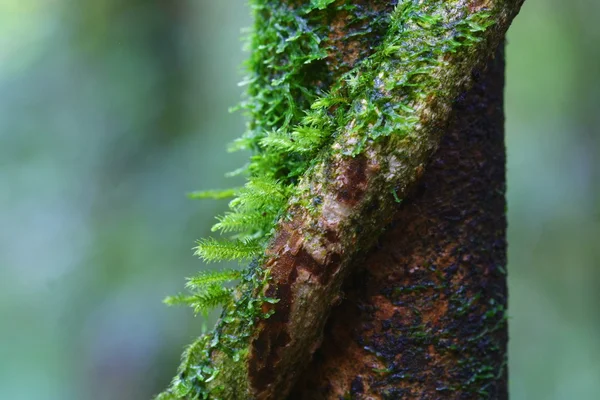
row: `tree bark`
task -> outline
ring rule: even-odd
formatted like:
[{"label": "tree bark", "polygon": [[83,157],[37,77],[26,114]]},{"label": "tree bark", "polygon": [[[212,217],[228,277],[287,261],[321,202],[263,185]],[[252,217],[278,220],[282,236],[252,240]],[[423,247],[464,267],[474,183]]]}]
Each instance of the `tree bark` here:
[{"label": "tree bark", "polygon": [[289,398],[296,400],[341,399],[469,399],[474,398],[507,399],[507,376],[506,272],[505,165],[503,101],[504,73],[503,48],[489,61],[486,71],[474,70],[474,87],[454,103],[452,120],[430,165],[413,193],[396,207],[393,220],[365,261],[356,266],[357,271],[344,287],[345,298],[341,305],[333,310],[325,332],[325,339]]},{"label": "tree bark", "polygon": [[[382,2],[375,2],[372,10],[362,1],[335,2],[312,0],[310,12],[324,12],[324,23],[332,23],[328,50],[342,51],[328,56],[329,79],[336,80],[346,70],[358,64],[354,77],[345,77],[338,89],[347,105],[347,118],[301,178],[255,271],[265,271],[270,279],[257,284],[255,278],[239,286],[236,303],[227,305],[214,333],[190,348],[177,382],[183,393],[200,388],[197,393],[221,399],[285,399],[322,344],[324,329],[332,308],[342,301],[342,286],[358,266],[365,265],[365,284],[347,288],[349,300],[335,312],[329,328],[329,338],[311,369],[328,373],[329,377],[307,375],[302,379],[319,389],[295,393],[302,398],[337,398],[355,392],[358,398],[466,398],[491,395],[505,397],[505,278],[501,272],[505,263],[504,183],[501,100],[502,76],[501,57],[497,57],[484,80],[477,71],[483,68],[501,43],[523,0],[473,0],[401,2],[392,10]],[[390,21],[384,36],[366,30],[366,40],[340,37],[349,9],[391,13],[372,21]],[[248,319],[246,310],[262,295],[279,301],[261,305],[268,318]],[[379,240],[388,253],[373,252],[364,265],[362,261],[394,216],[396,226]],[[305,3],[288,2],[283,7],[305,7],[294,17],[301,20],[307,11]],[[336,357],[336,341],[348,344],[342,359]],[[212,373],[209,379],[197,372],[196,363]],[[429,162],[445,137],[443,149],[434,163]],[[466,100],[460,100],[475,81],[477,85]],[[450,131],[447,124],[453,112],[457,116]],[[356,81],[364,87],[354,91]],[[269,10],[264,1],[259,10]],[[396,114],[393,105],[403,105]],[[268,6],[282,7],[279,1]]]}]

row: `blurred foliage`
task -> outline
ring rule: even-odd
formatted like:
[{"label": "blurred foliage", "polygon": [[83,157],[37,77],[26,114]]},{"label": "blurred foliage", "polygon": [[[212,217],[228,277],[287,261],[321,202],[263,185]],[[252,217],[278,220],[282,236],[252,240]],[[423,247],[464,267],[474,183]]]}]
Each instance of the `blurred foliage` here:
[{"label": "blurred foliage", "polygon": [[[138,0],[73,1],[3,0],[0,4],[0,307],[0,399],[115,400],[147,399],[167,386],[183,348],[207,323],[186,309],[168,309],[161,302],[166,295],[178,293],[187,277],[208,267],[191,254],[195,239],[208,236],[216,215],[224,211],[227,200],[195,202],[184,196],[193,190],[240,186],[241,179],[223,180],[224,173],[244,165],[247,154],[226,154],[225,147],[245,129],[242,117],[226,110],[240,101],[239,66],[246,55],[241,50],[240,29],[251,24],[244,0],[149,2]],[[600,23],[600,4],[595,0],[527,0],[509,35],[506,98],[508,163],[511,398],[516,399],[596,399],[600,390],[600,256],[600,135]]]}]

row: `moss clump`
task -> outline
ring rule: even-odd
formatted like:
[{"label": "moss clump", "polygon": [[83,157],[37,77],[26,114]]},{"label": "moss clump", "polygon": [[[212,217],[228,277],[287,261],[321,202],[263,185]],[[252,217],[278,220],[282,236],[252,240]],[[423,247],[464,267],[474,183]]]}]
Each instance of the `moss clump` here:
[{"label": "moss clump", "polygon": [[[158,396],[156,400],[187,399],[226,399],[231,398],[227,393],[228,388],[220,384],[215,384],[215,378],[226,371],[214,367],[213,358],[218,353],[220,357],[227,357],[235,363],[242,363],[247,356],[246,344],[251,334],[254,323],[260,319],[270,317],[271,311],[263,311],[263,304],[268,303],[276,303],[277,299],[269,298],[259,291],[269,279],[268,271],[259,269],[255,261],[240,277],[240,283],[237,289],[236,296],[228,296],[221,318],[221,323],[215,330],[200,337],[184,351],[179,369],[168,390]],[[244,381],[246,377],[242,374],[236,378]],[[210,274],[205,276],[208,282],[212,280]],[[230,375],[236,375],[234,371],[228,371]],[[193,282],[193,278],[187,282]]]}]

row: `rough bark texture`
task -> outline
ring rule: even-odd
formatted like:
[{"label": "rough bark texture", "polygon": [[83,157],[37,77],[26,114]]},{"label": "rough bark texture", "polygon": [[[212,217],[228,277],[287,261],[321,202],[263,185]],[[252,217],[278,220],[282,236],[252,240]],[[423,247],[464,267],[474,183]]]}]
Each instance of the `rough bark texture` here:
[{"label": "rough bark texture", "polygon": [[290,400],[337,399],[436,399],[507,398],[506,363],[507,328],[504,311],[506,306],[506,275],[505,166],[503,102],[504,68],[503,51],[499,50],[484,72],[474,71],[474,87],[455,103],[451,123],[434,158],[414,192],[397,207],[391,225],[345,287],[345,300],[332,313],[321,348],[317,351],[307,371],[291,393]]},{"label": "rough bark texture", "polygon": [[[471,69],[484,63],[502,41],[509,23],[516,14],[521,1],[495,4],[498,20],[483,42],[473,48],[468,58],[452,57],[450,62],[454,66],[439,71],[440,77],[448,91],[420,106],[416,104],[421,122],[409,138],[397,140],[393,136],[367,145],[362,154],[356,157],[347,157],[343,151],[335,153],[316,167],[300,184],[306,196],[290,206],[288,217],[278,226],[276,235],[267,252],[268,257],[265,265],[271,272],[273,279],[267,290],[267,295],[281,299],[274,307],[275,313],[272,317],[259,323],[250,347],[249,374],[252,397],[259,399],[277,399],[287,394],[321,343],[323,329],[331,308],[340,300],[340,287],[362,249],[369,249],[393,213],[395,203],[389,191],[394,189],[400,198],[404,198],[413,185],[422,175],[431,155],[436,149],[445,129],[454,97],[469,83]],[[356,137],[350,132],[340,136],[333,147],[347,149]],[[316,215],[296,204],[307,204],[317,197],[322,206]],[[471,6],[477,10],[482,3],[476,0]],[[407,236],[414,233],[407,227],[403,227]],[[449,177],[457,173],[448,167]]]}]

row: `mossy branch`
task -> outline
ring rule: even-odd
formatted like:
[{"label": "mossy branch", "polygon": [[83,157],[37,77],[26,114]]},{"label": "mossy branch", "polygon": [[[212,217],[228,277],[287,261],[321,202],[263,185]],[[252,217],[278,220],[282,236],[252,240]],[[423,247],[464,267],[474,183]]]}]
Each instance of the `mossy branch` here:
[{"label": "mossy branch", "polygon": [[192,349],[173,384],[160,398],[261,399],[284,399],[320,342],[325,321],[352,263],[368,249],[385,225],[398,198],[403,198],[422,174],[443,135],[454,99],[470,85],[472,69],[482,66],[503,39],[509,25],[524,0],[403,0],[393,7],[386,1],[373,1],[368,10],[349,1],[326,1],[296,2],[252,0],[256,24],[251,43],[249,98],[244,107],[251,117],[248,131],[236,146],[255,151],[248,167],[251,182],[274,182],[274,187],[256,185],[231,203],[232,212],[221,219],[216,229],[239,232],[232,241],[200,240],[196,253],[208,261],[256,257],[225,308],[215,330]]}]

